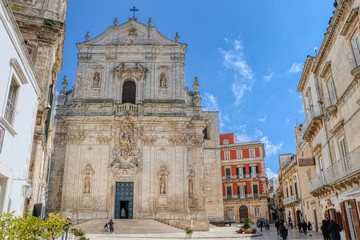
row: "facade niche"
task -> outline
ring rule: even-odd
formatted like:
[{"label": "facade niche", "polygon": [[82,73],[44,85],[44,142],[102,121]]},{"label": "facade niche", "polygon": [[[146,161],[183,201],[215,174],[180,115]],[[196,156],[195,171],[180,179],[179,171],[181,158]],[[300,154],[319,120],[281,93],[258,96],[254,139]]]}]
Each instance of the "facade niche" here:
[{"label": "facade niche", "polygon": [[100,74],[99,72],[95,72],[93,78],[93,87],[100,87]]}]

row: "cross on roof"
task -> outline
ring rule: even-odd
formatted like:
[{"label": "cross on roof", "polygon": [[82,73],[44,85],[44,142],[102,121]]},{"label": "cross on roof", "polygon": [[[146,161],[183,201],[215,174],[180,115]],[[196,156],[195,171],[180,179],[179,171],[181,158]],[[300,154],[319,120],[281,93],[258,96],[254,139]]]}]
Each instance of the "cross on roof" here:
[{"label": "cross on roof", "polygon": [[129,11],[133,11],[133,18],[135,18],[135,12],[140,10],[138,9],[136,9],[135,6],[131,9],[129,9]]}]

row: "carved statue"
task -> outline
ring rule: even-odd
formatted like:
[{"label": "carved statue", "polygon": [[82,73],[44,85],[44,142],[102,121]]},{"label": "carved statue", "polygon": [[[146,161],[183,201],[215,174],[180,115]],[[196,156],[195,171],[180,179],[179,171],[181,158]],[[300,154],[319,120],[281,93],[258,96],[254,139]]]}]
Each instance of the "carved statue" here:
[{"label": "carved statue", "polygon": [[95,72],[93,79],[93,86],[95,87],[99,87],[100,85],[100,73],[99,72]]},{"label": "carved statue", "polygon": [[189,189],[189,195],[193,195],[193,180],[190,178],[188,183],[189,187],[188,185]]},{"label": "carved statue", "polygon": [[167,88],[167,82],[166,75],[163,71],[160,75],[160,88]]},{"label": "carved statue", "polygon": [[90,193],[90,183],[89,178],[86,178],[85,180],[84,189],[84,193]]},{"label": "carved statue", "polygon": [[160,194],[166,194],[166,185],[165,180],[166,179],[162,178],[160,180]]}]

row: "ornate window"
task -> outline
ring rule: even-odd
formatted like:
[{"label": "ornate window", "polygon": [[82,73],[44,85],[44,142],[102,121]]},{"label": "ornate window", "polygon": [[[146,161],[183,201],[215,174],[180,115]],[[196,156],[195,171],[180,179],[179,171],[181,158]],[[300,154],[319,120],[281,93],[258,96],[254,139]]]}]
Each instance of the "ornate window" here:
[{"label": "ornate window", "polygon": [[226,151],[225,153],[224,151],[224,159],[226,160],[230,160],[230,152]]},{"label": "ornate window", "polygon": [[122,101],[123,105],[125,103],[130,103],[135,104],[136,100],[136,87],[135,82],[131,81],[126,81],[123,86]]},{"label": "ornate window", "polygon": [[100,87],[100,74],[99,72],[95,72],[93,78],[93,87]]},{"label": "ornate window", "polygon": [[331,75],[328,79],[326,85],[327,83],[327,88],[329,96],[330,102],[331,105],[335,105],[337,101],[337,99],[335,91],[334,83]]},{"label": "ornate window", "polygon": [[229,140],[228,139],[224,139],[223,141],[223,145],[228,145],[229,144]]}]

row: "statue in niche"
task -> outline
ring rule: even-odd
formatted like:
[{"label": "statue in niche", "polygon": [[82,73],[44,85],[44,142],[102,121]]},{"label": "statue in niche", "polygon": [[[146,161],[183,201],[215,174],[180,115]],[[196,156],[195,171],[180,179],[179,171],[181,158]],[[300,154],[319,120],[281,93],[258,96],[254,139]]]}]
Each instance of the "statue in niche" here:
[{"label": "statue in niche", "polygon": [[85,179],[84,188],[84,193],[90,193],[90,179],[88,178]]},{"label": "statue in niche", "polygon": [[167,88],[167,84],[166,75],[163,71],[160,75],[160,88]]},{"label": "statue in niche", "polygon": [[160,194],[166,194],[166,185],[165,180],[166,179],[162,178],[160,180]]},{"label": "statue in niche", "polygon": [[94,74],[93,81],[93,87],[100,87],[100,74],[99,72],[95,72]]},{"label": "statue in niche", "polygon": [[193,180],[191,179],[189,179],[188,186],[189,184],[188,188],[189,186],[189,195],[193,195]]}]

